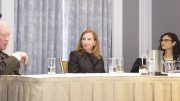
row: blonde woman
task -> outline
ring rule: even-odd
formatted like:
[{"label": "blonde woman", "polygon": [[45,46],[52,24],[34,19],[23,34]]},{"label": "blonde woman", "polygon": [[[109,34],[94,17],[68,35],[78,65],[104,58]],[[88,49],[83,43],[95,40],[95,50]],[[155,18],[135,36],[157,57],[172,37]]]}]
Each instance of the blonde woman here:
[{"label": "blonde woman", "polygon": [[68,65],[68,72],[73,73],[104,73],[104,64],[102,56],[100,55],[99,42],[96,32],[90,29],[88,29],[84,31],[81,36],[78,43],[77,50],[70,53],[70,57]]}]

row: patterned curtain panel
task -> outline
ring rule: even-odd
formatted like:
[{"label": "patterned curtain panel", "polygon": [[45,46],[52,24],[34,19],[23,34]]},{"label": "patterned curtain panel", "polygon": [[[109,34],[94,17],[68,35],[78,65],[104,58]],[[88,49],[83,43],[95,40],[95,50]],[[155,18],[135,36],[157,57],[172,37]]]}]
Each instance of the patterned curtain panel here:
[{"label": "patterned curtain panel", "polygon": [[[70,51],[75,50],[77,43],[81,33],[87,28],[91,28],[97,32],[101,43],[101,52],[103,56],[105,62],[107,65],[107,60],[111,54],[111,47],[112,41],[111,43],[112,29],[112,0],[15,0],[15,26],[14,51],[26,51],[29,56],[29,61],[28,65],[21,68],[21,72],[25,74],[43,74],[47,72],[47,57],[53,57],[57,58],[57,60],[61,57],[68,59],[69,53]],[[58,62],[57,62],[56,69],[57,73],[61,73]]]},{"label": "patterned curtain panel", "polygon": [[[2,0],[0,0],[0,13],[2,14]],[[3,15],[1,15],[1,16],[2,16]]]},{"label": "patterned curtain panel", "polygon": [[[63,0],[15,0],[15,26],[16,26],[15,30],[15,34],[14,47],[15,51],[25,51],[28,53],[29,57],[29,65],[25,68],[24,69],[24,73],[27,74],[39,74],[46,73],[47,71],[47,58],[50,57],[54,57],[58,58],[61,57],[62,53],[62,37],[63,29],[62,31],[63,25]],[[61,70],[57,69],[58,73]]]}]

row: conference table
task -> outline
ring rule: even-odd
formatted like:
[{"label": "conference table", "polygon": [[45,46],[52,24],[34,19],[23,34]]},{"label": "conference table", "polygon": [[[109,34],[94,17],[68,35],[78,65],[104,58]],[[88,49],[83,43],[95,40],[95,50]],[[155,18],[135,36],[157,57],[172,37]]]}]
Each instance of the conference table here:
[{"label": "conference table", "polygon": [[84,74],[70,74],[66,74],[44,75],[6,75],[0,76],[0,101],[180,101],[180,74],[174,74],[166,76],[143,76],[137,73],[111,73],[113,74],[106,73],[98,74],[94,73]]}]

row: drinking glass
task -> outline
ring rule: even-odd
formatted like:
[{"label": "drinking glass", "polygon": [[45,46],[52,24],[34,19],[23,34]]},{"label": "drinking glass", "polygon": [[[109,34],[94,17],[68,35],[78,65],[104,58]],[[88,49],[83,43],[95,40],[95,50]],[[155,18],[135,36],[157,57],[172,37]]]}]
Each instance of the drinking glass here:
[{"label": "drinking glass", "polygon": [[48,74],[55,74],[55,70],[56,58],[48,58],[47,62],[48,60]]},{"label": "drinking glass", "polygon": [[148,73],[148,68],[145,61],[147,60],[147,54],[144,54],[141,59],[141,63],[142,63],[139,67],[139,73],[142,75],[147,75]]},{"label": "drinking glass", "polygon": [[118,60],[117,58],[117,68],[116,72],[119,73],[123,73],[124,71],[124,59],[123,58],[119,58]]},{"label": "drinking glass", "polygon": [[175,61],[173,60],[166,60],[164,63],[164,73],[169,74],[167,73],[172,73],[176,70],[175,67]]},{"label": "drinking glass", "polygon": [[115,73],[117,70],[117,58],[109,58],[109,73]]},{"label": "drinking glass", "polygon": [[175,68],[176,70],[180,70],[180,60],[177,60],[175,63]]}]

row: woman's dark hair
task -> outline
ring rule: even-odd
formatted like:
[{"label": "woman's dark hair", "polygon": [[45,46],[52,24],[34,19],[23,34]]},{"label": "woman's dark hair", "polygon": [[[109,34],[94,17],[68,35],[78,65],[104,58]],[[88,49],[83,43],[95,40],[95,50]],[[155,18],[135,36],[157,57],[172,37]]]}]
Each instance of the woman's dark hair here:
[{"label": "woman's dark hair", "polygon": [[161,45],[161,41],[163,37],[167,35],[168,36],[172,39],[172,43],[173,42],[175,41],[176,43],[174,47],[173,48],[173,59],[176,60],[177,60],[178,56],[180,53],[180,43],[178,38],[176,34],[171,32],[168,32],[164,34],[160,37],[160,42],[159,40],[160,44],[159,49],[163,51],[163,55],[164,55],[164,51],[166,50],[162,49]]}]

